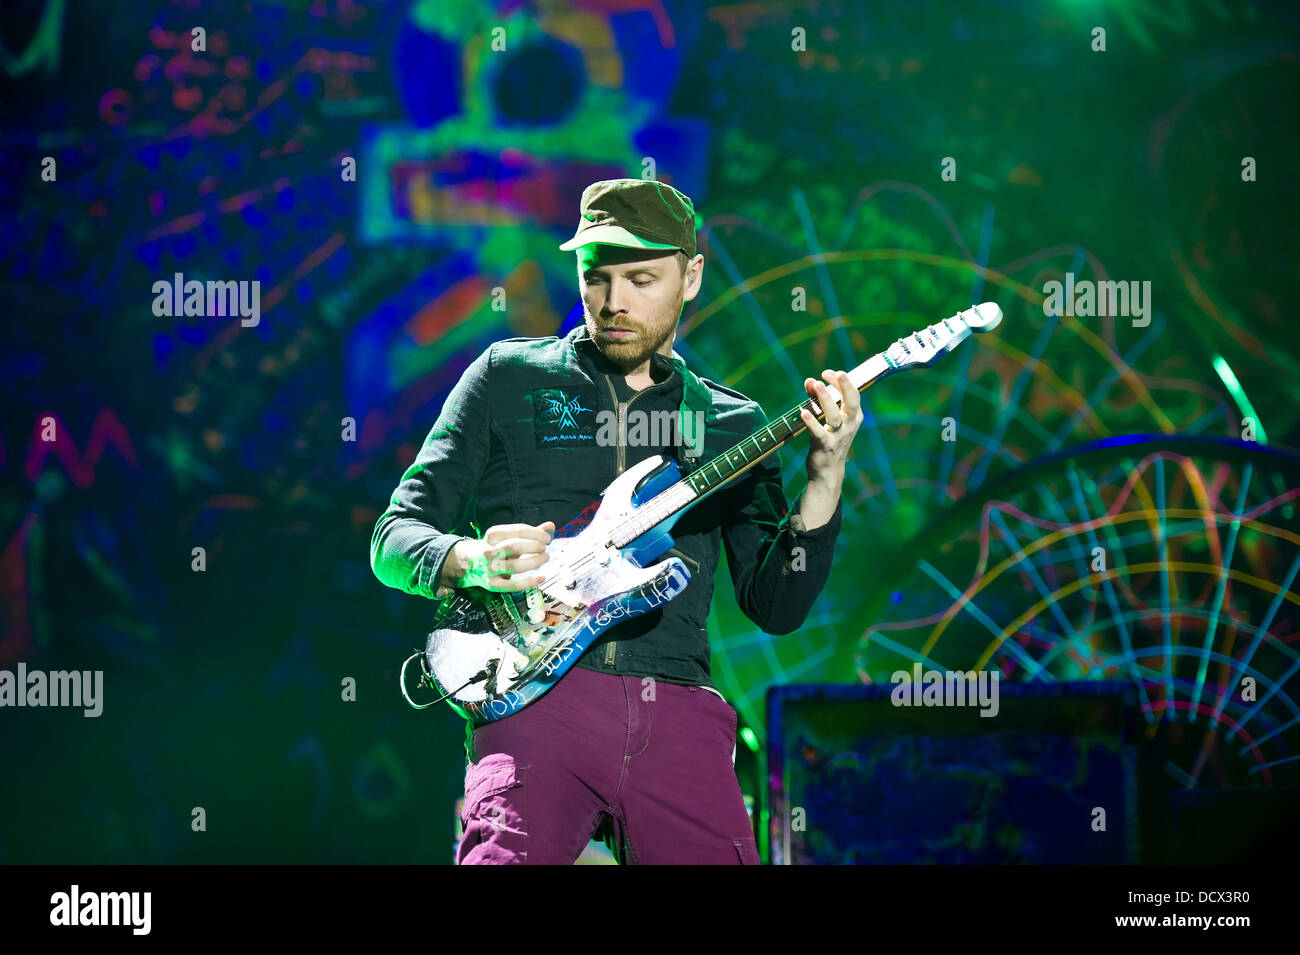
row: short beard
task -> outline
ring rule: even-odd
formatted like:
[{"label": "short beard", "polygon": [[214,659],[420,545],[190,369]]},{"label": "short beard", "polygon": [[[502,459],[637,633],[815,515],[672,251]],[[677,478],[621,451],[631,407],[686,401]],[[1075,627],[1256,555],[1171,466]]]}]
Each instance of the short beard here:
[{"label": "short beard", "polygon": [[[608,361],[616,365],[626,373],[639,367],[658,352],[663,342],[644,343],[616,342],[601,342],[597,347]],[[669,341],[675,332],[675,326],[664,339]],[[638,347],[635,354],[628,350],[633,347]],[[588,332],[594,338],[593,330],[589,325]]]},{"label": "short beard", "polygon": [[[610,361],[626,372],[639,367],[657,353],[665,341],[671,342],[675,336],[680,318],[684,301],[679,294],[677,305],[677,318],[659,342],[645,343],[642,347],[648,350],[639,352],[634,356],[629,356],[626,350],[631,345],[617,342],[598,344],[598,349]],[[592,316],[587,310],[584,303],[584,320],[588,334],[593,340],[597,340],[597,324]]]}]

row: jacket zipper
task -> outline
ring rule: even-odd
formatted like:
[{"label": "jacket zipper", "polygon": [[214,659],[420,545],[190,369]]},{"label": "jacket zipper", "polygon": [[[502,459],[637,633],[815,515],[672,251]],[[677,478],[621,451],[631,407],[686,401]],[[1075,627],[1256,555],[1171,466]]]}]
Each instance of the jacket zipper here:
[{"label": "jacket zipper", "polygon": [[[612,400],[616,407],[616,447],[617,475],[621,475],[625,468],[625,447],[623,441],[626,409],[639,397],[646,392],[667,383],[671,376],[664,382],[649,387],[637,392],[625,403],[619,401],[610,376],[606,373],[605,377]],[[616,658],[617,641],[612,640],[607,643],[604,661],[606,666],[614,667]]]}]

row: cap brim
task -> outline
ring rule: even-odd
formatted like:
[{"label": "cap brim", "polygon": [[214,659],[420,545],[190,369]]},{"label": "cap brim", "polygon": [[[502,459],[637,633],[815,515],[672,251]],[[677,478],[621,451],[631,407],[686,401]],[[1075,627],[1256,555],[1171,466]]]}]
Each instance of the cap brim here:
[{"label": "cap brim", "polygon": [[658,249],[677,249],[676,245],[652,242],[638,237],[621,226],[611,225],[601,225],[584,230],[558,247],[561,251],[572,251],[589,244],[602,244],[633,248]]}]

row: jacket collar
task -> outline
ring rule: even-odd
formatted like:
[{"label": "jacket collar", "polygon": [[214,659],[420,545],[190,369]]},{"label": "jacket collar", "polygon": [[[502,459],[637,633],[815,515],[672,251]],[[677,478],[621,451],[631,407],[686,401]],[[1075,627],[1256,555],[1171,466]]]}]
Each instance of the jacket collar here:
[{"label": "jacket collar", "polygon": [[[665,379],[674,370],[679,372],[683,381],[683,391],[680,407],[683,412],[700,411],[704,413],[706,426],[717,418],[717,410],[713,407],[711,391],[687,366],[681,355],[674,348],[670,358],[657,353],[651,356],[652,366],[665,372]],[[564,339],[573,350],[579,361],[596,368],[601,374],[617,374],[618,370],[600,351],[594,340],[590,338],[585,323],[580,323],[566,335]]]}]

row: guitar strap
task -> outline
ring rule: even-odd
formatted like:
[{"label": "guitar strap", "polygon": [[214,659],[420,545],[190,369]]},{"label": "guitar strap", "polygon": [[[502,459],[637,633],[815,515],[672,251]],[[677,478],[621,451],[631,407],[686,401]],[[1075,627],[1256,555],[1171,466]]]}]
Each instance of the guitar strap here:
[{"label": "guitar strap", "polygon": [[[704,446],[704,436],[708,427],[716,419],[710,390],[686,365],[684,359],[674,351],[671,359],[683,379],[682,399],[679,405],[679,419],[685,440],[674,447],[674,456],[683,475],[691,472],[706,462],[703,453],[698,456],[689,455],[685,452],[698,446],[702,450]],[[694,424],[699,421],[703,421],[703,428],[698,430]]]}]

